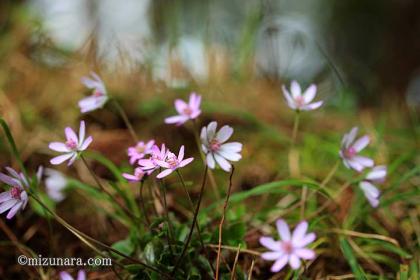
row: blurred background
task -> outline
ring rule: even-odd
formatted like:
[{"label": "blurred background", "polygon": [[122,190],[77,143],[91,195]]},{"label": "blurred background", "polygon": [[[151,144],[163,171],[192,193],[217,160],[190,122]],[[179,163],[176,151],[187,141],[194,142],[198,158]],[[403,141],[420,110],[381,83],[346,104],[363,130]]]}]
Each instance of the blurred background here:
[{"label": "blurred background", "polygon": [[[326,100],[324,108],[302,116],[301,128],[305,133],[299,140],[306,149],[302,152],[302,173],[317,180],[322,180],[336,158],[341,135],[356,125],[372,136],[372,153],[379,164],[387,164],[400,155],[411,154],[407,169],[420,163],[414,152],[418,147],[420,88],[420,1],[416,0],[276,0],[70,0],[1,0],[0,5],[0,113],[10,125],[26,165],[33,171],[40,164],[47,165],[52,154],[47,147],[48,143],[62,138],[65,125],[76,128],[80,118],[87,121],[89,134],[94,135],[92,150],[99,152],[126,171],[130,171],[125,150],[132,142],[123,122],[110,106],[86,115],[80,113],[77,102],[89,93],[80,82],[80,78],[95,70],[102,77],[110,94],[116,97],[125,109],[140,138],[144,140],[152,138],[176,148],[183,144],[187,145],[187,154],[197,154],[189,128],[164,125],[163,118],[174,114],[173,104],[174,98],[186,98],[192,90],[203,95],[203,115],[199,118],[202,126],[212,120],[235,127],[235,141],[244,142],[243,156],[235,175],[235,191],[248,189],[262,183],[289,176],[287,168],[287,152],[294,116],[283,100],[281,85],[296,79],[304,87],[315,82],[318,86],[317,100]],[[97,214],[87,195],[79,192],[57,209],[71,224],[75,224],[83,231],[110,243],[120,240],[127,233],[103,215]],[[33,223],[34,213],[27,211],[22,213],[23,219],[6,222],[24,243],[45,255],[49,253],[43,242],[48,235],[47,222],[39,217],[39,223]],[[68,233],[62,232],[53,242],[67,244],[66,255],[90,255],[89,251]],[[74,168],[58,167],[66,174],[90,183],[91,179],[84,167],[76,164]],[[10,259],[0,256],[0,277],[5,270],[14,269],[17,274],[22,269],[15,265],[15,253],[3,251]],[[0,133],[0,166],[16,165],[9,153],[5,138]],[[96,163],[95,170],[102,178],[112,178],[106,169]],[[337,260],[325,262],[325,271],[335,271]],[[404,204],[399,211],[394,211],[397,221],[407,212]],[[169,194],[169,205],[176,206],[176,190]],[[191,178],[200,172],[195,167],[184,176]],[[80,200],[89,206],[79,207]],[[5,224],[0,223],[4,233]]]}]

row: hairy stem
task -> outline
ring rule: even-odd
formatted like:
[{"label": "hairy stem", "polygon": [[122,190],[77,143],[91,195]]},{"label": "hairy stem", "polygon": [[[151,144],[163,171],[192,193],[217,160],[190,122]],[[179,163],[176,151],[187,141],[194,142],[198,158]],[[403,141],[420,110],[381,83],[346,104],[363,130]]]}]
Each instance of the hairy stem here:
[{"label": "hairy stem", "polygon": [[218,247],[217,253],[216,268],[216,272],[215,279],[218,280],[219,278],[220,261],[222,245],[222,235],[223,225],[225,218],[227,208],[232,188],[232,179],[234,172],[234,167],[232,164],[232,170],[229,179],[229,185],[228,190],[223,208],[222,216],[221,220],[219,224],[219,228]]},{"label": "hairy stem", "polygon": [[179,258],[176,263],[172,272],[171,275],[175,275],[176,272],[180,264],[184,257],[190,243],[197,219],[202,199],[206,182],[208,170],[208,168],[206,164],[205,167],[202,183],[198,200],[195,210],[191,227],[186,241],[184,245],[184,247]]}]

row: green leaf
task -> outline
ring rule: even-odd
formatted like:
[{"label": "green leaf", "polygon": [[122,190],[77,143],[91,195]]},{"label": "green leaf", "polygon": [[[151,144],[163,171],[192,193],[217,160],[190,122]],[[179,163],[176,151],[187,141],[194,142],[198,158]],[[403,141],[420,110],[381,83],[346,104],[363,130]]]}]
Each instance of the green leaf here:
[{"label": "green leaf", "polygon": [[117,243],[112,244],[112,248],[116,249],[117,250],[126,255],[130,255],[134,252],[135,248],[134,244],[133,244],[129,238],[127,239],[122,240],[115,242]]},{"label": "green leaf", "polygon": [[366,275],[363,269],[359,264],[348,241],[345,238],[341,237],[340,239],[340,243],[341,249],[351,268],[353,272],[356,277],[356,279],[367,279],[365,275]]}]

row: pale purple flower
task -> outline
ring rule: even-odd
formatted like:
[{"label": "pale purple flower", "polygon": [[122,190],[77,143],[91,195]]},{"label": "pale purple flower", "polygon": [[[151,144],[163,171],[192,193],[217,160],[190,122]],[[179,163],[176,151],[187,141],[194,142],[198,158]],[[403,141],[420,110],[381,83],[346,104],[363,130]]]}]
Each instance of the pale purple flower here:
[{"label": "pale purple flower", "polygon": [[66,188],[68,181],[66,177],[60,172],[59,171],[47,168],[45,172],[46,173],[45,184],[47,194],[53,201],[58,202],[59,202],[65,199],[64,189]]},{"label": "pale purple flower", "polygon": [[301,259],[310,260],[315,258],[315,252],[312,250],[305,247],[316,239],[315,233],[307,233],[308,227],[308,223],[305,221],[300,222],[291,235],[289,227],[284,220],[280,219],[276,221],[277,229],[281,239],[277,241],[270,237],[261,237],[259,241],[265,247],[271,251],[263,253],[261,256],[264,260],[275,261],[270,270],[275,273],[280,271],[288,263],[294,269],[298,269],[301,264]]},{"label": "pale purple flower", "polygon": [[139,166],[149,175],[155,170],[160,168],[159,163],[158,165],[157,161],[165,161],[168,151],[163,143],[160,149],[157,145],[153,145],[150,158],[146,159],[140,159],[138,162]]},{"label": "pale purple flower", "polygon": [[241,158],[242,143],[236,142],[224,143],[229,139],[233,133],[233,128],[227,125],[223,126],[216,134],[217,122],[213,121],[206,127],[202,128],[200,137],[202,144],[202,149],[206,156],[206,160],[207,164],[210,169],[214,169],[217,163],[224,171],[229,172],[231,168],[229,161],[239,161]]},{"label": "pale purple flower", "polygon": [[372,159],[357,154],[362,150],[368,145],[370,141],[369,136],[365,135],[356,140],[355,141],[358,131],[358,127],[353,127],[349,133],[345,134],[342,140],[341,147],[339,154],[342,159],[344,164],[347,168],[357,170],[355,171],[361,172],[364,168],[369,167],[373,167],[374,163]]},{"label": "pale purple flower", "polygon": [[[68,272],[64,271],[63,271],[59,273],[60,279],[61,280],[74,280],[74,279]],[[79,270],[76,280],[85,280],[87,279],[86,274],[87,273],[83,270]]]},{"label": "pale purple flower", "polygon": [[129,181],[134,182],[140,182],[144,177],[146,173],[141,167],[136,167],[133,174],[124,173],[121,175]]},{"label": "pale purple flower", "polygon": [[380,183],[384,182],[385,179],[387,174],[387,167],[385,166],[377,166],[373,168],[367,174],[364,180],[360,182],[359,186],[372,207],[376,208],[379,204],[380,191],[377,188],[374,184],[376,183]]},{"label": "pale purple flower", "polygon": [[71,127],[65,127],[66,142],[62,143],[63,142],[52,142],[48,145],[50,149],[58,152],[65,153],[50,160],[50,163],[56,165],[60,164],[69,159],[69,166],[73,163],[81,152],[87,149],[93,139],[91,136],[85,139],[85,122],[81,120],[80,124],[79,135],[78,137]]},{"label": "pale purple flower", "polygon": [[128,155],[130,158],[130,164],[133,165],[137,160],[142,159],[147,155],[151,154],[152,152],[152,148],[155,142],[154,140],[151,140],[146,143],[142,141],[138,142],[136,146],[130,147],[128,149]]},{"label": "pale purple flower", "polygon": [[103,82],[99,76],[96,73],[92,72],[91,73],[92,78],[88,77],[83,77],[81,80],[84,85],[88,88],[93,90],[93,94],[80,100],[78,104],[80,108],[82,113],[90,112],[99,108],[102,108],[107,101],[108,97],[105,86]]},{"label": "pale purple flower", "polygon": [[160,173],[156,176],[159,180],[160,179],[167,176],[179,168],[181,168],[187,165],[193,161],[193,160],[192,156],[191,158],[184,159],[184,146],[181,146],[178,156],[177,156],[173,153],[169,151],[167,153],[166,157],[164,161],[160,160],[156,161],[159,166],[165,168],[167,168]]},{"label": "pale purple flower", "polygon": [[18,173],[10,167],[5,167],[10,175],[11,176],[1,173],[0,174],[0,181],[12,187],[7,191],[0,193],[0,214],[5,212],[10,209],[6,217],[8,220],[14,217],[18,211],[25,208],[28,202],[28,195],[25,189],[29,187],[29,183],[22,173]]},{"label": "pale purple flower", "polygon": [[186,121],[195,119],[196,118],[201,114],[200,106],[201,102],[201,96],[193,92],[193,93],[190,94],[189,101],[188,103],[178,98],[175,102],[175,107],[178,113],[178,115],[166,118],[164,123],[171,124],[175,124],[178,126],[184,124]]},{"label": "pale purple flower", "polygon": [[304,93],[302,93],[301,86],[295,81],[291,81],[290,93],[283,84],[282,89],[285,98],[289,107],[294,110],[299,111],[307,111],[314,110],[322,106],[323,102],[324,101],[320,101],[311,103],[315,97],[317,89],[316,85],[312,84],[308,87]]}]

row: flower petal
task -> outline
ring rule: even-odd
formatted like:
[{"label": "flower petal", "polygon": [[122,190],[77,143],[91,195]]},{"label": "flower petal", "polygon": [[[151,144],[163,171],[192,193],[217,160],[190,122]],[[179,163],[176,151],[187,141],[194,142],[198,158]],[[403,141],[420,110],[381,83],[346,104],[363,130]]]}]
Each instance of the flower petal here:
[{"label": "flower petal", "polygon": [[305,248],[300,248],[295,250],[295,254],[300,258],[308,260],[316,258],[315,257],[315,252],[313,250]]},{"label": "flower petal", "polygon": [[217,163],[224,171],[229,172],[230,172],[231,168],[231,164],[224,158],[221,156],[217,154],[214,154],[214,157]]},{"label": "flower petal", "polygon": [[60,277],[60,280],[74,280],[72,276],[68,273],[64,271],[63,271],[59,273]]},{"label": "flower petal", "polygon": [[342,142],[342,145],[347,148],[353,143],[357,135],[358,131],[358,127],[353,127],[349,133],[344,135]]},{"label": "flower petal", "polygon": [[93,140],[93,137],[91,136],[89,136],[82,144],[79,149],[81,151],[82,151],[86,150]]},{"label": "flower petal", "polygon": [[284,254],[281,252],[266,252],[261,254],[261,258],[264,258],[262,259],[270,261],[277,260],[283,256]]},{"label": "flower petal", "polygon": [[300,96],[301,96],[301,90],[300,85],[296,82],[298,81],[293,80],[291,83],[291,94],[293,98],[294,99],[295,99]]},{"label": "flower petal", "polygon": [[299,258],[296,254],[291,254],[293,255],[290,255],[289,259],[289,263],[293,270],[294,268],[295,270],[299,268],[301,264],[301,262]]},{"label": "flower petal", "polygon": [[175,115],[177,116],[173,116],[171,117],[165,118],[165,123],[168,124],[177,124],[179,125],[185,123],[188,119],[189,118],[185,116]]},{"label": "flower petal", "polygon": [[280,243],[279,241],[275,241],[272,237],[262,236],[264,237],[260,237],[259,241],[261,245],[262,245],[268,249],[272,250],[273,251],[279,251],[281,248]]},{"label": "flower petal", "polygon": [[21,185],[19,181],[18,180],[18,179],[13,178],[5,174],[1,173],[0,174],[0,181],[1,181],[8,185],[12,186],[17,185]]},{"label": "flower petal", "polygon": [[300,240],[299,247],[302,248],[313,242],[316,238],[316,234],[314,233],[310,233],[308,234]]},{"label": "flower petal", "polygon": [[207,164],[210,169],[214,169],[215,167],[215,161],[212,153],[208,153],[206,157],[206,160]]},{"label": "flower petal", "polygon": [[8,200],[0,204],[0,214],[3,213],[11,208],[16,204],[19,202],[19,201],[15,199],[10,199],[12,200]]},{"label": "flower petal", "polygon": [[366,179],[373,181],[379,181],[379,182],[384,180],[387,174],[387,167],[382,165],[383,166],[377,166],[375,167],[367,174]]},{"label": "flower petal", "polygon": [[312,103],[302,106],[301,110],[308,111],[317,109],[322,106],[323,102],[324,101],[320,101]]},{"label": "flower petal", "polygon": [[182,161],[184,157],[184,145],[182,145],[179,151],[178,158],[179,161]]},{"label": "flower petal", "polygon": [[213,121],[214,122],[209,123],[207,127],[207,140],[208,142],[212,140],[215,136],[216,131],[217,127],[217,122]]},{"label": "flower petal", "polygon": [[77,278],[77,280],[86,280],[86,272],[83,270],[79,270]]},{"label": "flower petal", "polygon": [[12,219],[21,208],[23,203],[21,200],[20,202],[16,203],[11,209],[8,213],[6,217],[8,219]]},{"label": "flower petal", "polygon": [[58,142],[51,142],[49,145],[49,149],[59,152],[70,152],[70,150],[64,143]]},{"label": "flower petal", "polygon": [[78,144],[81,144],[84,140],[86,127],[85,129],[85,122],[83,120],[80,122],[79,135],[79,139]]},{"label": "flower petal", "polygon": [[280,219],[276,221],[276,226],[279,234],[282,241],[288,241],[291,239],[291,235],[290,232],[289,227],[286,222],[282,219]]},{"label": "flower petal", "polygon": [[220,150],[228,150],[232,152],[237,152],[237,153],[241,152],[243,145],[241,143],[237,142],[230,142],[222,145],[221,146]]},{"label": "flower petal", "polygon": [[308,228],[308,223],[305,221],[303,221],[299,223],[294,230],[292,236],[292,243],[295,244],[299,244],[300,240],[304,237],[306,233]]},{"label": "flower petal", "polygon": [[183,167],[187,165],[193,161],[195,159],[191,157],[192,158],[188,158],[184,160],[179,163],[179,167]]},{"label": "flower petal", "polygon": [[275,262],[274,263],[272,267],[271,266],[271,271],[274,273],[276,273],[283,269],[284,267],[287,263],[289,258],[288,259],[288,255],[285,255],[279,259]]},{"label": "flower petal", "polygon": [[303,98],[305,103],[307,104],[311,102],[314,98],[316,95],[317,88],[315,84],[311,84],[305,91],[303,94]]},{"label": "flower petal", "polygon": [[73,153],[69,153],[65,154],[52,158],[50,161],[51,164],[56,165],[60,164],[67,160],[73,156]]},{"label": "flower petal", "polygon": [[0,194],[0,203],[2,203],[11,199],[12,199],[12,197],[10,193],[10,191],[6,191],[1,193]]},{"label": "flower petal", "polygon": [[372,159],[362,156],[357,155],[352,158],[353,161],[356,161],[360,164],[365,167],[372,167],[374,165],[374,161]]},{"label": "flower petal", "polygon": [[159,173],[156,177],[156,178],[160,179],[165,177],[171,174],[173,171],[172,169],[167,169]]},{"label": "flower petal", "polygon": [[70,127],[66,127],[65,130],[66,139],[69,140],[71,140],[75,142],[76,143],[78,143],[78,139],[76,134],[72,128]]},{"label": "flower petal", "polygon": [[356,151],[356,152],[360,152],[363,149],[369,144],[370,140],[369,136],[365,135],[357,140],[352,146]]},{"label": "flower petal", "polygon": [[223,143],[229,139],[233,133],[233,128],[227,125],[225,125],[219,130],[216,136],[216,139],[221,143]]},{"label": "flower petal", "polygon": [[228,150],[224,150],[220,149],[217,153],[218,154],[226,159],[230,161],[238,161],[240,160],[242,156],[238,153],[232,152]]}]

